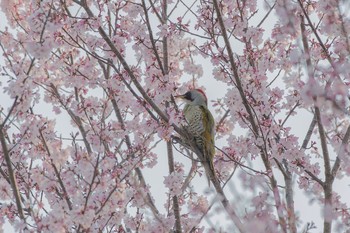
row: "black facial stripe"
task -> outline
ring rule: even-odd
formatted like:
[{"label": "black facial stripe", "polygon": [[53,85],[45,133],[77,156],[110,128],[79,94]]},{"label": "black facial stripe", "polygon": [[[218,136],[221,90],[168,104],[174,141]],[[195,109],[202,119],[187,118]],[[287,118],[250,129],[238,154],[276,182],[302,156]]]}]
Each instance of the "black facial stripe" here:
[{"label": "black facial stripe", "polygon": [[191,94],[191,92],[186,92],[184,96],[185,99],[192,101],[193,100]]}]

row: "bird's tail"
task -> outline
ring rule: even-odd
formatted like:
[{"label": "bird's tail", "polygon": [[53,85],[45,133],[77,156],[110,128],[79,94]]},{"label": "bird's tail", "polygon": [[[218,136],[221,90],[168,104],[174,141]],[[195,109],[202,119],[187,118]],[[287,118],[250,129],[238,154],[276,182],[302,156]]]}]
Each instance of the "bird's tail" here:
[{"label": "bird's tail", "polygon": [[[209,188],[210,186],[211,180],[210,176],[211,177],[210,173],[212,172],[208,171],[207,170],[206,168],[205,170],[206,174],[208,183]],[[211,168],[209,167],[208,167],[209,169]]]},{"label": "bird's tail", "polygon": [[210,151],[208,154],[208,152],[204,154],[204,156],[205,160],[203,164],[204,164],[206,174],[208,181],[208,185],[210,188],[210,181],[215,182],[217,180],[216,177],[215,169],[213,163],[213,156]]}]

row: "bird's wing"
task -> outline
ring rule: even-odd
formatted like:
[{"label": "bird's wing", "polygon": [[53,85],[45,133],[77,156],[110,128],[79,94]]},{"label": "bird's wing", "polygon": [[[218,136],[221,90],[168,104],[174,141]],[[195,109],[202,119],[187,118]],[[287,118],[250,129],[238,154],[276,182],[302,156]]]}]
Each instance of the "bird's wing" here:
[{"label": "bird's wing", "polygon": [[215,131],[215,124],[214,119],[210,111],[205,107],[201,106],[202,113],[203,119],[203,124],[205,125],[205,129],[202,135],[204,142],[203,155],[205,159],[207,162],[203,164],[205,168],[208,179],[208,184],[210,187],[210,179],[214,184],[214,186],[219,183],[218,179],[217,179],[213,162],[213,160],[215,153],[215,145],[214,141]]},{"label": "bird's wing", "polygon": [[215,145],[214,141],[215,131],[215,124],[214,119],[210,111],[206,108],[202,106],[201,105],[202,115],[202,121],[205,127],[204,129],[203,136],[202,134],[204,141],[207,143],[205,143],[207,146],[206,150],[209,152],[211,157],[214,156],[215,152]]}]

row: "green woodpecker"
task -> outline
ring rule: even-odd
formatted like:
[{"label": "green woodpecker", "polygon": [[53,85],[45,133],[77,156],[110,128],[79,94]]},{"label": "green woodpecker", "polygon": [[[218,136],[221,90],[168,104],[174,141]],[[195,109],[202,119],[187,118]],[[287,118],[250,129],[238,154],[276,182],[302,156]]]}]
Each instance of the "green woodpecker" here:
[{"label": "green woodpecker", "polygon": [[210,186],[210,177],[215,176],[215,172],[213,164],[213,158],[215,154],[215,146],[214,142],[215,130],[215,125],[213,117],[207,106],[207,98],[205,94],[202,90],[198,89],[194,89],[187,92],[183,95],[175,96],[183,99],[186,103],[183,112],[186,120],[188,124],[188,130],[193,136],[195,140],[196,145],[203,155],[204,159],[203,164],[208,164],[209,172],[205,168],[208,181]]}]

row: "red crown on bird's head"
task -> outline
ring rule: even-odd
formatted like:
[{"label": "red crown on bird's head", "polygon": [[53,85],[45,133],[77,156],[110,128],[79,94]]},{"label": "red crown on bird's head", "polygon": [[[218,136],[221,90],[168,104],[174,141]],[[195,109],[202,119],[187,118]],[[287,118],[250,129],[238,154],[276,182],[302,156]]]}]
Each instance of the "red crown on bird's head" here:
[{"label": "red crown on bird's head", "polygon": [[202,94],[204,96],[206,104],[207,104],[208,100],[207,102],[207,97],[205,93],[202,89],[196,88],[198,89],[193,89],[195,90]]}]

